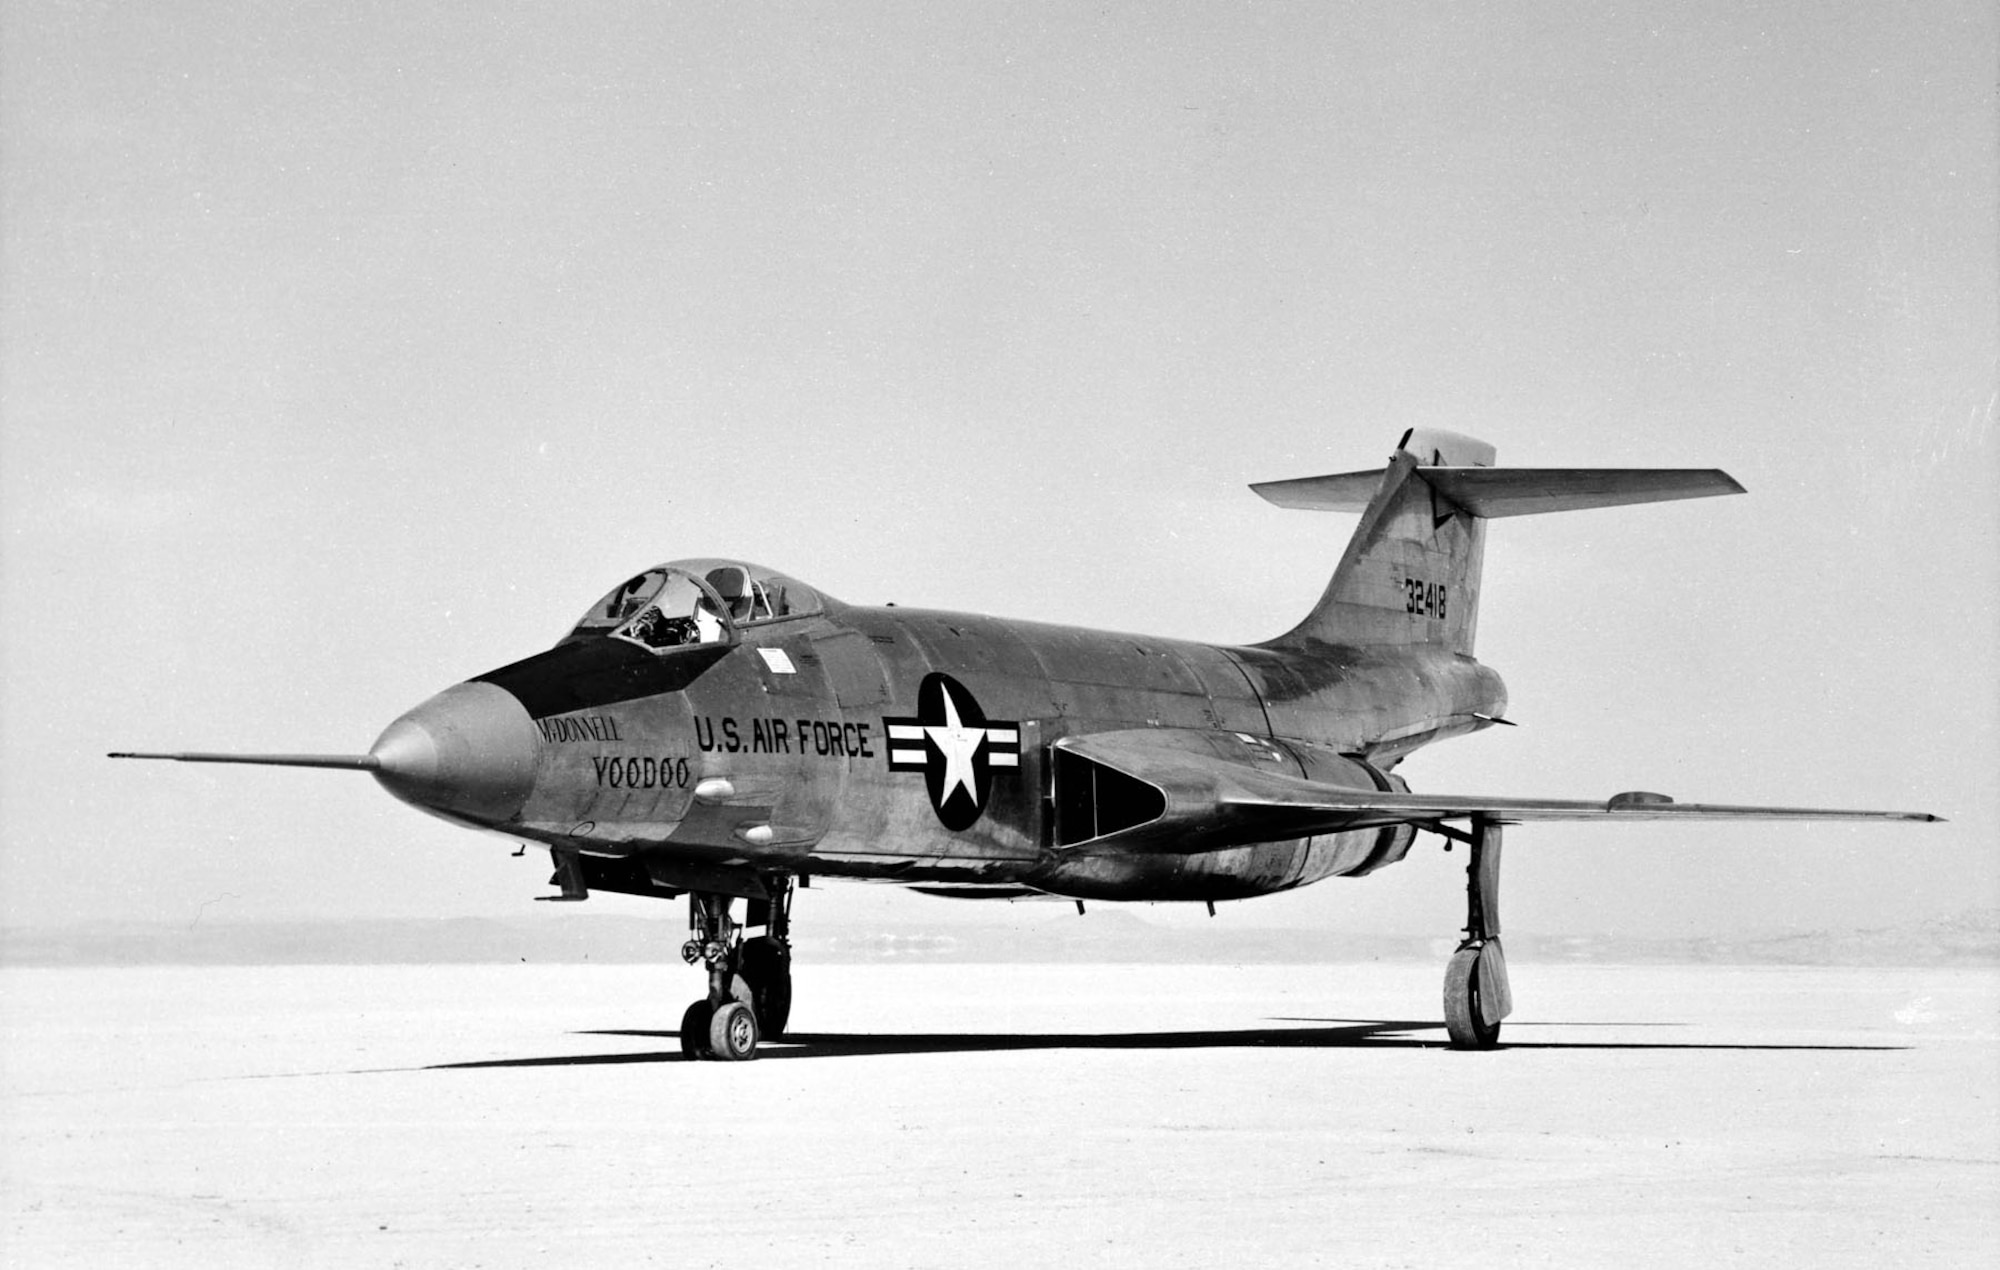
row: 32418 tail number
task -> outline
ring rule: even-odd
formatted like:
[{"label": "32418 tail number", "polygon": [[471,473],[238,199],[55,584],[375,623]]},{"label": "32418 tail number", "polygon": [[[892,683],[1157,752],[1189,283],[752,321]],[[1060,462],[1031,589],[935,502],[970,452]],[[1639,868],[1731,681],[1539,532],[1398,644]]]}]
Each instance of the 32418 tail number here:
[{"label": "32418 tail number", "polygon": [[1447,614],[1447,584],[1406,577],[1403,581],[1407,613],[1421,615],[1443,620]]}]

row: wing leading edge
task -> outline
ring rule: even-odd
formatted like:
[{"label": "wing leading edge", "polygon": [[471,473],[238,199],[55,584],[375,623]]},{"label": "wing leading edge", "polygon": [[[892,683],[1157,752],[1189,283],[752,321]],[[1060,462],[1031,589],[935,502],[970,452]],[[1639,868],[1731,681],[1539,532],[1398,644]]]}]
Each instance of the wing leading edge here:
[{"label": "wing leading edge", "polygon": [[[1680,803],[1665,795],[1634,791],[1617,794],[1604,801],[1381,793],[1340,791],[1317,785],[1310,799],[1314,808],[1333,814],[1379,815],[1382,819],[1418,823],[1456,820],[1481,815],[1500,823],[1606,819],[1641,821],[1684,819],[1798,820],[1855,820],[1939,822],[1945,818],[1922,812],[1694,803]],[[1302,806],[1294,797],[1268,802],[1252,799],[1234,799],[1237,805],[1292,809]]]}]

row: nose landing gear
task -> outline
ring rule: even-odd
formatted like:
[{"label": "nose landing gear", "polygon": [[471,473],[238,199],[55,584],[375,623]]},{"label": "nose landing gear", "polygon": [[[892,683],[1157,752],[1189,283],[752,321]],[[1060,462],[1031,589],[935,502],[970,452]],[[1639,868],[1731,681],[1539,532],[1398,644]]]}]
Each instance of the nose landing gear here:
[{"label": "nose landing gear", "polygon": [[1467,920],[1464,939],[1446,966],[1443,1000],[1448,1035],[1453,1049],[1488,1049],[1497,1045],[1501,1021],[1511,1013],[1512,1001],[1501,944],[1497,900],[1502,826],[1483,817],[1475,817],[1469,837],[1470,857],[1467,867]]},{"label": "nose landing gear", "polygon": [[[789,876],[768,880],[771,899],[749,901],[745,922],[738,924],[731,915],[733,896],[706,892],[690,892],[690,938],[681,951],[688,964],[704,963],[709,977],[709,995],[690,1004],[681,1020],[680,1049],[687,1058],[742,1061],[754,1058],[759,1039],[777,1039],[787,1026],[792,997],[788,932],[793,883]],[[741,936],[745,926],[765,925],[766,934],[746,940]]]}]

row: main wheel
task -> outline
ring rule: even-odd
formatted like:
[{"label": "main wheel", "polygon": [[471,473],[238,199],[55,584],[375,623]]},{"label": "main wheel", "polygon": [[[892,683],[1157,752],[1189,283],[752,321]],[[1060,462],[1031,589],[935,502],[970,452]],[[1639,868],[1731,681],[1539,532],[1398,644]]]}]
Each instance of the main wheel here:
[{"label": "main wheel", "polygon": [[1473,947],[1457,950],[1448,963],[1444,987],[1444,1012],[1451,1046],[1458,1049],[1488,1049],[1496,1045],[1501,1026],[1498,1018],[1488,1024],[1480,986],[1479,964],[1482,948]]},{"label": "main wheel", "polygon": [[746,940],[742,947],[740,974],[750,985],[753,1004],[761,1037],[772,1039],[782,1036],[787,1026],[792,1000],[789,950],[768,936]]},{"label": "main wheel", "polygon": [[681,1051],[686,1058],[696,1060],[710,1057],[710,1027],[714,1011],[709,1002],[704,998],[693,1002],[684,1013],[679,1032]]},{"label": "main wheel", "polygon": [[708,1037],[711,1057],[725,1061],[746,1061],[755,1057],[758,1034],[757,1020],[752,1009],[740,1002],[730,1001],[716,1009],[709,1026]]}]

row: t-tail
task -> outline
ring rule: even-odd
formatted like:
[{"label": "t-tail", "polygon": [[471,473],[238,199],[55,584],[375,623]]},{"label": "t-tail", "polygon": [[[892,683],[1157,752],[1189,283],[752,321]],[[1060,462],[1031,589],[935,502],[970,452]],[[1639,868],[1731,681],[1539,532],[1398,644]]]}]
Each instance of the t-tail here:
[{"label": "t-tail", "polygon": [[1486,442],[1444,431],[1413,429],[1404,434],[1386,468],[1252,485],[1267,501],[1286,508],[1362,513],[1362,518],[1328,586],[1310,614],[1296,627],[1269,643],[1278,647],[1304,647],[1320,643],[1377,646],[1428,645],[1471,656],[1475,639],[1486,519],[1742,493],[1743,486],[1716,469],[1625,469],[1503,468],[1494,466],[1496,450]]}]

